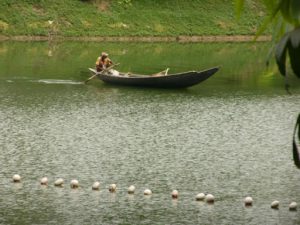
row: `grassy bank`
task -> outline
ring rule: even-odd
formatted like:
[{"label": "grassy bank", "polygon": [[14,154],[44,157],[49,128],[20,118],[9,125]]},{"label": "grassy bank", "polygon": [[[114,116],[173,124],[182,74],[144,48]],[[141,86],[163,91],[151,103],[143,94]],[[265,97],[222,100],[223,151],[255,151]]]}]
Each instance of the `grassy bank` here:
[{"label": "grassy bank", "polygon": [[255,33],[264,15],[264,9],[253,0],[247,2],[251,6],[246,8],[250,9],[238,23],[235,18],[232,0],[187,0],[183,1],[177,0],[96,0],[89,1],[73,0],[0,0],[0,35],[15,36],[15,35],[66,36],[164,36],[195,35],[250,35]]}]

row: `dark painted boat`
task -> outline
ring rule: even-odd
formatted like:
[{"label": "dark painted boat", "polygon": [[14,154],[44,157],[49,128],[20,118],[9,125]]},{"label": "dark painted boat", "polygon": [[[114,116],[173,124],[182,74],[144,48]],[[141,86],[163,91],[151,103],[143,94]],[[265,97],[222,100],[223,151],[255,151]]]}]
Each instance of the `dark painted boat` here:
[{"label": "dark painted boat", "polygon": [[166,75],[162,74],[152,75],[144,75],[130,74],[121,73],[118,75],[102,74],[94,69],[89,68],[89,70],[96,74],[98,78],[104,82],[112,84],[120,85],[135,86],[152,87],[165,88],[183,88],[192,86],[200,83],[209,78],[219,70],[219,67],[215,67],[210,69],[202,71],[193,71]]}]

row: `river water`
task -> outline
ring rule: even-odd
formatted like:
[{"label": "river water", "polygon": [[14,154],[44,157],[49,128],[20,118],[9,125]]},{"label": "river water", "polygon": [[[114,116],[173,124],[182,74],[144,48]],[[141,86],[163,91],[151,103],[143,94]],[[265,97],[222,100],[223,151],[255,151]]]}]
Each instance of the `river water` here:
[{"label": "river water", "polygon": [[[287,207],[292,200],[300,203],[300,171],[293,165],[291,143],[294,124],[300,109],[300,82],[292,76],[288,79],[291,86],[291,96],[285,91],[283,78],[277,74],[275,64],[265,69],[264,62],[269,44],[190,44],[168,43],[153,44],[147,43],[81,43],[77,42],[51,43],[1,42],[0,50],[0,224],[300,224],[300,211],[290,212]],[[169,67],[170,73],[191,70],[199,70],[220,65],[222,70],[206,81],[192,88],[175,90],[134,88],[107,85],[95,79],[85,86],[82,82],[90,76],[86,69],[93,65],[98,54],[103,50],[108,51],[113,60],[120,63],[119,70],[145,74],[157,72]],[[214,194],[216,200],[214,205],[195,201],[196,194],[201,192]],[[255,201],[252,207],[243,207],[243,198],[251,195]],[[71,179],[78,179],[81,187],[75,190],[70,189],[69,183]],[[54,187],[53,182],[60,177],[66,180],[63,188]],[[280,210],[272,210],[269,204],[274,200],[280,200]],[[49,179],[49,187],[42,187],[38,181],[46,175]],[[91,191],[93,181],[101,181],[101,191]],[[12,176],[17,173],[22,176],[22,183],[12,183]],[[107,191],[110,183],[117,183],[117,192],[113,194]],[[136,185],[136,194],[127,195],[127,187],[132,184]],[[179,191],[179,200],[171,200],[171,192],[174,188]],[[145,197],[142,192],[149,187],[154,194],[150,197]]]}]

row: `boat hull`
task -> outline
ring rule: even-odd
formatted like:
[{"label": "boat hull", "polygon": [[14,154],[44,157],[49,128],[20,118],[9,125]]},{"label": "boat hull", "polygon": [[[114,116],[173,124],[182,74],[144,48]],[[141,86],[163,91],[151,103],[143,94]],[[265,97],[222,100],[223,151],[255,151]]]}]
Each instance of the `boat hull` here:
[{"label": "boat hull", "polygon": [[[163,88],[183,88],[192,86],[200,83],[207,79],[218,71],[220,69],[217,67],[202,71],[193,71],[175,74],[166,75],[158,76],[133,75],[128,76],[128,75],[122,73],[118,76],[97,73],[97,77],[104,82],[111,84],[119,85],[134,86],[148,87]],[[90,69],[91,71],[94,69]]]}]

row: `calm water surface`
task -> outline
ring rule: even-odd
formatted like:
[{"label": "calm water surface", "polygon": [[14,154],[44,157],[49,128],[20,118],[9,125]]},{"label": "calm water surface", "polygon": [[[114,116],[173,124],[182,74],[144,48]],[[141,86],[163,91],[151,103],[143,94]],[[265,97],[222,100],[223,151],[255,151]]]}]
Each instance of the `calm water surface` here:
[{"label": "calm water surface", "polygon": [[[5,42],[0,45],[0,224],[300,224],[300,211],[290,212],[287,205],[292,201],[300,201],[300,172],[293,164],[291,150],[292,133],[296,117],[300,110],[300,82],[291,77],[290,82],[292,95],[288,95],[283,88],[284,82],[273,65],[267,70],[264,66],[264,60],[269,46],[265,44],[127,44],[105,43],[27,43]],[[121,63],[119,70],[141,73],[154,73],[170,66],[172,72],[200,69],[221,65],[221,71],[205,82],[189,89],[177,90],[145,89],[105,85],[96,79],[85,86],[82,82],[90,76],[86,68],[93,66],[96,56],[103,50],[109,51],[114,60]],[[211,193],[217,198],[214,205],[194,201],[198,192]],[[254,199],[254,206],[246,209],[243,205],[243,198],[249,195]],[[61,176],[66,182],[64,188],[55,188],[52,183]],[[78,190],[70,190],[69,183],[71,179],[78,179],[81,185]],[[11,176],[18,172],[24,180],[18,184],[11,183]],[[41,187],[38,180],[47,175],[50,183],[48,187]],[[274,200],[280,200],[280,210],[270,210],[270,203]],[[175,188],[180,192],[179,200],[172,200],[169,193]],[[108,193],[108,185],[115,182],[118,187],[116,194]],[[136,195],[127,195],[127,187],[132,184],[137,187]],[[92,182],[101,181],[101,191],[91,191]],[[142,196],[145,188],[149,188],[154,192],[151,197]]]}]

